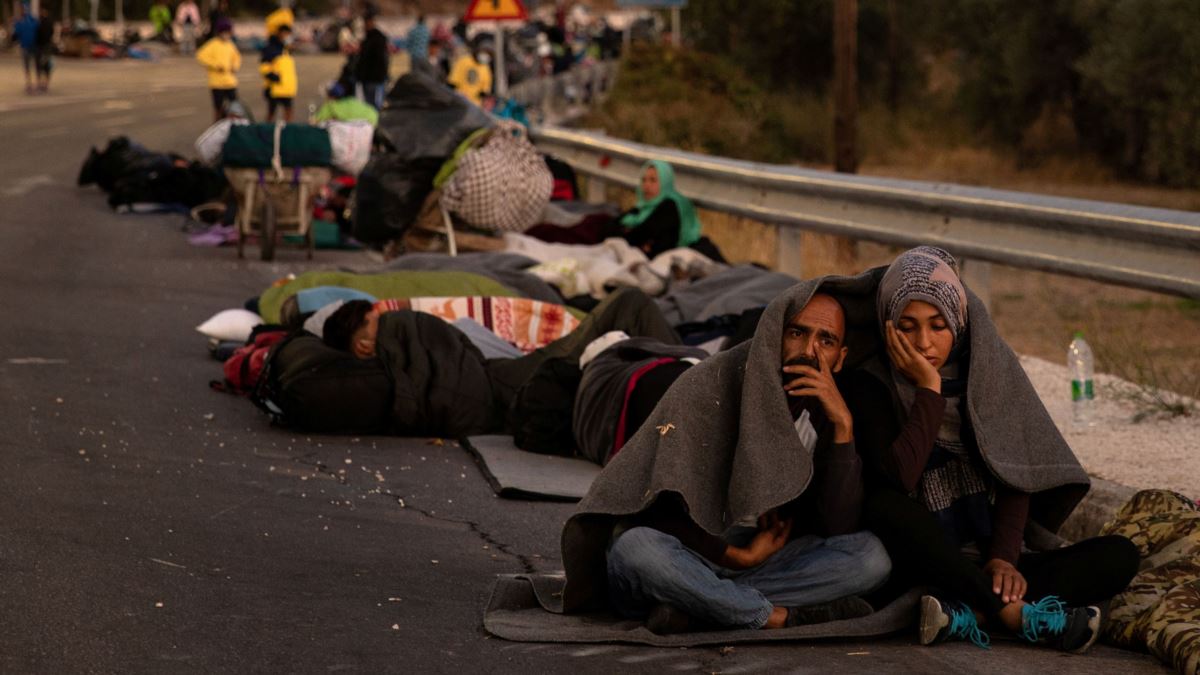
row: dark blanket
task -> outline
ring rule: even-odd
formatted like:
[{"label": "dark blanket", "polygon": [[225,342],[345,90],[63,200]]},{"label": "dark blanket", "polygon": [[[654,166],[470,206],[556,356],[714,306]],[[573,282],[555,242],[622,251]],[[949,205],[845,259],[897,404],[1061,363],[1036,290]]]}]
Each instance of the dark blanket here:
[{"label": "dark blanket", "polygon": [[[275,124],[259,123],[231,126],[229,136],[223,147],[222,163],[229,167],[268,168],[272,166],[275,149]],[[287,124],[281,132],[279,144],[281,163],[283,167],[315,167],[330,166],[332,153],[328,132],[323,128],[300,124]]]},{"label": "dark blanket", "polygon": [[190,162],[177,155],[151,151],[122,136],[111,139],[103,151],[91,148],[78,174],[77,183],[81,186],[96,184],[109,195],[108,203],[112,208],[138,203],[148,203],[178,205],[189,208],[218,199],[226,188],[227,182],[221,173],[197,162]]},{"label": "dark blanket", "polygon": [[502,425],[494,401],[483,355],[464,334],[437,317],[419,312],[397,311],[380,316],[377,340],[377,354],[393,383],[392,432],[404,436],[461,437],[497,431]]},{"label": "dark blanket", "polygon": [[[695,524],[718,536],[738,522],[751,522],[761,514],[791,502],[806,490],[813,473],[813,459],[795,432],[780,381],[782,331],[787,319],[802,308],[817,289],[834,294],[847,309],[847,367],[856,368],[882,349],[875,314],[875,289],[885,268],[877,268],[855,277],[827,277],[797,284],[769,304],[751,341],[716,355],[694,367],[678,379],[644,425],[602,473],[563,530],[561,544],[567,582],[563,597],[565,612],[604,607],[606,594],[605,552],[616,518],[641,513],[665,495],[677,495]],[[998,479],[1017,489],[1038,493],[1031,504],[1031,517],[1054,532],[1086,492],[1089,480],[1050,419],[1013,352],[998,335],[981,302],[969,294],[971,360],[967,408],[984,459]]]},{"label": "dark blanket", "polygon": [[669,323],[673,326],[691,322],[702,322],[714,317],[740,314],[747,310],[766,305],[797,282],[795,278],[782,273],[769,271],[752,265],[740,265],[716,273],[705,278],[671,291],[657,300],[659,306]]}]

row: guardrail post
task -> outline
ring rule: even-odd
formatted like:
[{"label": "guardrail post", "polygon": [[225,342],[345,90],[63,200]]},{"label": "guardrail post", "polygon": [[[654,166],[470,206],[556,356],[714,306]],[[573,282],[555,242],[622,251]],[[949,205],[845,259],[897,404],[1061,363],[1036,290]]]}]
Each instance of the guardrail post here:
[{"label": "guardrail post", "polygon": [[607,181],[597,176],[589,176],[587,179],[586,194],[585,198],[588,203],[599,204],[607,202]]},{"label": "guardrail post", "polygon": [[978,260],[972,259],[960,261],[962,281],[980,298],[986,308],[991,309],[991,281],[992,263]]},{"label": "guardrail post", "polygon": [[804,279],[803,268],[803,232],[800,228],[776,226],[777,238],[777,248],[776,271],[794,276],[798,279]]}]

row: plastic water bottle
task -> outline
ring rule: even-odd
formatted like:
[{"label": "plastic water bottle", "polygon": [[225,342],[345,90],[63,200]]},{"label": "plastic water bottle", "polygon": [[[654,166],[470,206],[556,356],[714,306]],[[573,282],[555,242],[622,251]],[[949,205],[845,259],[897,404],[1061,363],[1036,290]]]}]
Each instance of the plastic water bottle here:
[{"label": "plastic water bottle", "polygon": [[1076,331],[1068,348],[1067,364],[1071,379],[1071,394],[1073,414],[1073,425],[1078,428],[1094,425],[1094,410],[1093,357],[1091,348],[1085,340],[1081,331]]}]

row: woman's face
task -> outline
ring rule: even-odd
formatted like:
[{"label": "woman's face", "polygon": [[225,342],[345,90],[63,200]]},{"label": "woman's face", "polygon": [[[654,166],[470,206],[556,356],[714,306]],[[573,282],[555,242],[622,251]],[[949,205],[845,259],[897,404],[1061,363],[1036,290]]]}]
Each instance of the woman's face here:
[{"label": "woman's face", "polygon": [[954,336],[947,322],[938,309],[929,303],[914,300],[903,310],[897,322],[897,330],[936,368],[940,368],[945,364],[954,344]]},{"label": "woman's face", "polygon": [[660,184],[657,169],[653,167],[648,167],[644,173],[642,179],[642,192],[646,200],[653,200],[660,194]]}]

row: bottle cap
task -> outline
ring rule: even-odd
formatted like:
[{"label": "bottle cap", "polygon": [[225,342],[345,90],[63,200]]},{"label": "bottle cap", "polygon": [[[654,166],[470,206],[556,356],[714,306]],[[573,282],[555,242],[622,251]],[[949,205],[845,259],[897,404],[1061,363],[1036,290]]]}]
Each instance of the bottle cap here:
[{"label": "bottle cap", "polygon": [[1082,330],[1077,330],[1073,332],[1073,337],[1077,339],[1081,339],[1085,336],[1084,335]]}]

